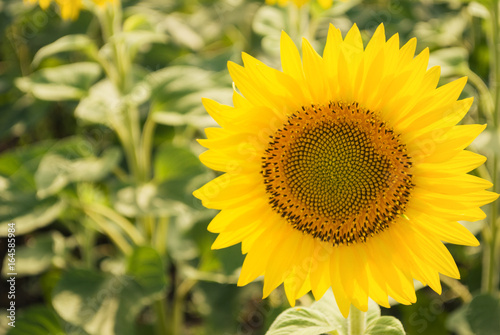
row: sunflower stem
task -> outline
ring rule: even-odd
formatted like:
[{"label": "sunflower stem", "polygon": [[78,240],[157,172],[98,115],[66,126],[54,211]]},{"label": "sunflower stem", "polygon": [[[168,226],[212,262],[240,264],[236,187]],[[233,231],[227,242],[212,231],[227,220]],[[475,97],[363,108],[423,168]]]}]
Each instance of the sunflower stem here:
[{"label": "sunflower stem", "polygon": [[293,3],[288,6],[288,21],[289,27],[288,32],[290,36],[295,43],[300,46],[302,42],[303,37],[311,41],[312,34],[310,30],[310,15],[308,3],[300,7]]},{"label": "sunflower stem", "polygon": [[351,303],[350,310],[347,322],[348,322],[348,335],[360,335],[364,334],[365,327],[366,323],[366,313],[360,310],[353,305]]}]

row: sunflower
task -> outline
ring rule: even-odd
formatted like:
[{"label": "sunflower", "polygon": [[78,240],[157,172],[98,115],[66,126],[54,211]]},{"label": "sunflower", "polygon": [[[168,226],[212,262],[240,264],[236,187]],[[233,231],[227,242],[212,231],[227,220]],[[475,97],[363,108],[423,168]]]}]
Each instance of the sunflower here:
[{"label": "sunflower", "polygon": [[[82,4],[82,0],[53,0],[58,6],[60,8],[61,16],[64,20],[70,19],[75,20],[77,19],[81,10],[83,6]],[[34,4],[38,2],[41,8],[45,10],[49,7],[52,0],[23,0],[28,3]],[[109,3],[113,3],[118,0],[92,0],[97,6],[102,7]]]},{"label": "sunflower", "polygon": [[237,285],[245,285],[259,276],[264,275],[264,298],[282,283],[290,304],[309,291],[319,300],[331,286],[342,314],[347,317],[351,304],[363,311],[367,311],[368,297],[384,307],[389,307],[388,296],[403,304],[416,302],[413,278],[441,293],[439,273],[455,278],[460,276],[456,264],[443,242],[474,246],[480,243],[457,220],[476,221],[486,217],[480,207],[495,200],[498,194],[484,190],[492,186],[490,182],[466,173],[484,163],[485,157],[464,149],[485,129],[485,125],[456,125],[470,109],[473,98],[457,100],[468,78],[462,78],[436,89],[440,76],[440,67],[427,68],[429,53],[427,48],[415,57],[416,39],[412,39],[400,48],[397,34],[386,41],[384,27],[380,25],[365,48],[358,27],[354,25],[343,40],[340,30],[330,26],[323,56],[317,54],[305,38],[302,43],[302,60],[290,37],[282,33],[280,45],[283,71],[275,70],[246,54],[242,55],[244,67],[228,62],[228,68],[237,88],[233,95],[234,108],[208,99],[203,99],[204,107],[222,128],[206,128],[207,139],[198,141],[209,150],[199,156],[206,166],[225,173],[193,193],[207,207],[221,210],[209,225],[208,230],[219,234],[212,249],[225,248],[240,242],[245,258]]}]

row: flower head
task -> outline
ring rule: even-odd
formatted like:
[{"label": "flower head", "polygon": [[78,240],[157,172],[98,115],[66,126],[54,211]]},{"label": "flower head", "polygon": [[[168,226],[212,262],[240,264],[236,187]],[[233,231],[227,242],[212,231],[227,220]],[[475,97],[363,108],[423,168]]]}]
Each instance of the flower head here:
[{"label": "flower head", "polygon": [[307,40],[302,41],[303,60],[290,38],[283,32],[281,39],[281,59],[283,71],[273,69],[243,53],[244,67],[230,62],[228,68],[237,88],[234,94],[234,108],[207,99],[203,101],[208,112],[222,127],[205,129],[208,139],[199,142],[209,149],[200,156],[204,165],[225,173],[193,193],[207,207],[221,210],[207,229],[219,234],[212,248],[223,248],[241,242],[245,258],[238,285],[245,285],[259,276],[264,275],[264,297],[283,282],[290,304],[309,291],[319,300],[330,286],[341,311],[346,317],[351,304],[366,311],[369,298],[389,308],[388,296],[404,304],[416,302],[413,278],[441,293],[439,273],[459,279],[459,272],[451,255],[441,241],[466,245],[478,245],[477,239],[457,221],[462,220],[474,221],[486,217],[480,206],[496,200],[497,194],[487,191],[492,183],[466,173],[484,163],[484,157],[464,149],[484,130],[485,125],[457,125],[471,106],[472,98],[457,100],[466,82],[465,77],[438,88],[440,67],[427,68],[429,53],[427,48],[414,58],[416,40],[412,39],[400,48],[397,34],[386,41],[384,27],[380,25],[364,49],[359,29],[354,25],[343,40],[339,30],[331,25],[322,57],[316,53]]}]

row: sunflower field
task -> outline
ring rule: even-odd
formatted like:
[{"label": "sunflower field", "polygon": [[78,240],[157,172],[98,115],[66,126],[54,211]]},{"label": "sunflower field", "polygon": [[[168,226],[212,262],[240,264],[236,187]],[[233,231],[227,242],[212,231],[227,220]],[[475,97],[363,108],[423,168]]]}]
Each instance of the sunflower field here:
[{"label": "sunflower field", "polygon": [[0,0],[0,335],[324,335],[500,335],[500,234],[498,194],[500,185],[500,0]]}]

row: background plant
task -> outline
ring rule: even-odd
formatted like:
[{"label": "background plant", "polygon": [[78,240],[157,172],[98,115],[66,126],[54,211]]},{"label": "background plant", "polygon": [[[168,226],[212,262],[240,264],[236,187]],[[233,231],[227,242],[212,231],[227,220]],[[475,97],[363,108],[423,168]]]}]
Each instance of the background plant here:
[{"label": "background plant", "polygon": [[[235,285],[242,258],[239,246],[214,252],[209,249],[215,237],[205,229],[215,212],[204,209],[190,193],[214,176],[198,162],[197,156],[202,150],[194,140],[204,136],[201,129],[215,124],[204,111],[199,99],[203,96],[231,104],[232,88],[225,61],[241,62],[240,54],[243,50],[278,68],[279,37],[282,28],[297,38],[305,36],[323,46],[330,21],[345,32],[355,21],[366,37],[371,35],[380,22],[385,24],[388,36],[398,32],[403,42],[416,35],[420,48],[431,47],[432,63],[442,65],[442,84],[467,74],[470,80],[463,95],[478,97],[465,123],[487,123],[491,125],[473,147],[489,157],[487,168],[475,172],[496,181],[498,148],[499,86],[498,2],[494,1],[359,1],[337,2],[326,11],[315,2],[301,9],[268,6],[260,1],[225,0],[203,1],[127,1],[103,8],[91,5],[74,21],[61,20],[54,5],[44,11],[14,0],[0,3],[0,234],[5,237],[9,221],[17,224],[18,320],[10,334],[166,334],[264,334],[279,314],[289,306],[279,291],[262,301],[259,281],[240,289]],[[450,247],[462,274],[460,283],[443,278],[447,286],[440,297],[425,288],[418,291],[416,305],[383,309],[381,315],[395,315],[401,320],[408,334],[493,334],[492,329],[499,329],[498,318],[487,317],[500,313],[498,294],[498,229],[485,221],[467,227],[482,237],[482,248]],[[492,206],[490,218],[496,222],[496,206]],[[301,303],[309,306],[313,299],[306,297]]]}]

